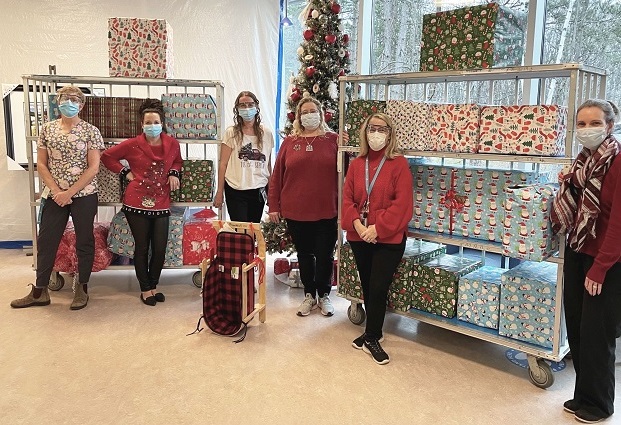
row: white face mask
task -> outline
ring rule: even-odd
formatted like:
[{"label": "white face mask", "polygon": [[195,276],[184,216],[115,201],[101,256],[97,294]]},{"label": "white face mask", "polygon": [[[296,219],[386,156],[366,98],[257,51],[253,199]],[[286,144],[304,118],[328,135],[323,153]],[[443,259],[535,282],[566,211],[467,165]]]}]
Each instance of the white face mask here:
[{"label": "white face mask", "polygon": [[592,149],[596,149],[604,140],[607,136],[608,132],[606,127],[591,127],[589,128],[581,128],[576,130],[576,138],[585,148]]},{"label": "white face mask", "polygon": [[374,151],[378,151],[382,149],[386,144],[387,139],[387,135],[379,132],[375,132],[369,133],[368,131],[367,136],[367,141],[370,148]]},{"label": "white face mask", "polygon": [[319,112],[314,112],[312,113],[305,114],[301,116],[300,121],[303,127],[307,130],[311,131],[316,129],[320,126],[321,122]]}]

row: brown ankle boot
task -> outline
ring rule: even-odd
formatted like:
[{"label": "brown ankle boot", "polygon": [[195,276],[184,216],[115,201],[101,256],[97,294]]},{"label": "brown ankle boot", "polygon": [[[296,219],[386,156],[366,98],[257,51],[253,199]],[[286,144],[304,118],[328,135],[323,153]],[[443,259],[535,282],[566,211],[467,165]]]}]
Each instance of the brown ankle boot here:
[{"label": "brown ankle boot", "polygon": [[74,298],[70,306],[70,310],[78,310],[86,307],[89,298],[88,294],[84,290],[83,285],[84,284],[77,282],[75,286],[75,291]]},{"label": "brown ankle boot", "polygon": [[50,304],[50,298],[49,293],[47,287],[43,288],[41,294],[39,298],[34,298],[33,294],[35,289],[34,285],[31,284],[32,288],[29,294],[25,297],[19,299],[13,300],[10,304],[12,308],[25,308],[33,306],[45,306]]}]

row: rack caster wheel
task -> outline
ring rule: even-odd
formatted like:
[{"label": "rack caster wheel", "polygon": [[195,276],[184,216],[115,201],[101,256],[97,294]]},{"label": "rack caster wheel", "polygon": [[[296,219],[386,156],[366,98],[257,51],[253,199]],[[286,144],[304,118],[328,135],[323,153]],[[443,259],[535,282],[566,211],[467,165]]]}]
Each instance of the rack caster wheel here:
[{"label": "rack caster wheel", "polygon": [[359,325],[364,322],[366,318],[366,314],[364,309],[360,303],[352,304],[348,308],[347,312],[349,320],[355,325]]},{"label": "rack caster wheel", "polygon": [[192,279],[193,284],[198,288],[202,288],[202,276],[200,271],[198,271],[193,274]]},{"label": "rack caster wheel", "polygon": [[54,271],[50,277],[48,288],[48,289],[52,291],[58,291],[64,287],[65,281],[64,277],[59,273]]},{"label": "rack caster wheel", "polygon": [[528,371],[531,382],[536,386],[540,388],[545,389],[553,385],[554,381],[554,376],[551,368],[549,364],[542,359],[536,359],[536,367],[532,368],[531,365],[534,362],[529,361]]}]

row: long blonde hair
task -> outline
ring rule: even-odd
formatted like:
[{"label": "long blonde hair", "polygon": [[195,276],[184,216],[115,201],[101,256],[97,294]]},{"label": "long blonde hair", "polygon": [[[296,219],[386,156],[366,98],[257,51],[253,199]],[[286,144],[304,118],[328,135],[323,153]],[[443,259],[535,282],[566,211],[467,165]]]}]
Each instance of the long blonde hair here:
[{"label": "long blonde hair", "polygon": [[303,97],[298,103],[296,107],[295,115],[295,119],[293,123],[293,127],[292,134],[295,136],[300,136],[304,130],[300,120],[301,117],[300,112],[303,105],[310,102],[314,103],[317,108],[319,112],[320,118],[320,123],[319,130],[321,134],[325,134],[327,132],[331,130],[325,122],[324,117],[323,109],[319,101],[314,98],[310,97]]},{"label": "long blonde hair", "polygon": [[377,118],[385,122],[390,129],[390,131],[385,152],[385,156],[390,159],[403,155],[399,151],[397,145],[394,125],[392,119],[386,113],[375,113],[367,117],[360,128],[360,156],[368,155],[369,147],[367,137],[367,129],[372,118]]},{"label": "long blonde hair", "polygon": [[253,129],[257,139],[257,144],[260,151],[263,147],[263,138],[264,132],[261,121],[259,101],[255,94],[249,91],[242,91],[237,96],[233,110],[235,124],[233,126],[235,142],[241,147],[243,140],[243,133],[242,128],[244,122],[238,111],[238,106],[240,98],[246,96],[252,98],[256,106],[257,110],[253,123]]}]

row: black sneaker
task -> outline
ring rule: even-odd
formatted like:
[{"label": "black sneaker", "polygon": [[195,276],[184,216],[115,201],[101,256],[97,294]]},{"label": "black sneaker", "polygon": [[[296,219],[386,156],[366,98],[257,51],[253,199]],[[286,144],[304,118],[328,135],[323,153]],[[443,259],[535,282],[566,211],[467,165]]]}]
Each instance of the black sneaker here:
[{"label": "black sneaker", "polygon": [[605,420],[608,417],[603,417],[599,415],[594,414],[590,412],[585,409],[579,409],[575,412],[574,416],[577,421],[588,424],[597,423]]},{"label": "black sneaker", "polygon": [[389,356],[382,348],[379,341],[376,340],[368,341],[365,339],[363,343],[363,351],[371,355],[376,363],[381,365],[389,363]]},{"label": "black sneaker", "polygon": [[573,399],[569,399],[571,400],[566,401],[563,405],[564,410],[574,415],[576,411],[580,409],[580,404],[576,401]]},{"label": "black sneaker", "polygon": [[[355,348],[361,350],[363,349],[363,345],[365,334],[364,332],[363,334],[354,340],[353,339],[352,346]],[[379,342],[383,342],[384,340],[384,336],[380,337]]]}]

